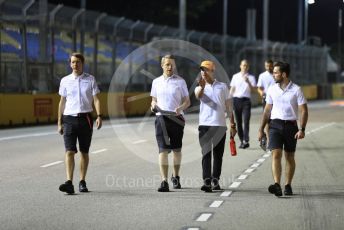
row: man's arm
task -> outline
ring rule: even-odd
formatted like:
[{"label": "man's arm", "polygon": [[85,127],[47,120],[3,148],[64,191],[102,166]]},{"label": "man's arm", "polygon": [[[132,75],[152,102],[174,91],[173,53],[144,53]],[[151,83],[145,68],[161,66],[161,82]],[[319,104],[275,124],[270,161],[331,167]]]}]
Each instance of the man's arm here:
[{"label": "man's arm", "polygon": [[235,136],[237,132],[236,129],[236,125],[234,119],[233,109],[232,107],[233,101],[232,103],[233,99],[229,99],[225,101],[226,111],[228,118],[229,116],[230,122],[230,133],[231,137],[234,137]]},{"label": "man's arm", "polygon": [[58,107],[58,131],[62,136],[63,132],[63,129],[62,118],[65,107],[66,99],[66,97],[61,96],[60,99]]},{"label": "man's arm", "polygon": [[260,141],[263,136],[264,132],[264,129],[270,118],[271,111],[272,107],[272,104],[266,104],[265,108],[264,109],[263,116],[262,118],[260,127],[258,133],[258,140]]},{"label": "man's arm", "polygon": [[98,98],[97,94],[93,96],[94,104],[97,116],[96,123],[97,129],[100,129],[102,126],[102,116],[100,102],[99,98]]},{"label": "man's arm", "polygon": [[151,107],[151,108],[152,113],[154,109],[157,104],[157,98],[152,96]]},{"label": "man's arm", "polygon": [[261,97],[263,97],[265,93],[264,92],[264,87],[257,87],[257,90]]},{"label": "man's arm", "polygon": [[300,104],[298,108],[300,112],[300,126],[301,126],[298,132],[295,136],[295,139],[301,139],[305,137],[305,129],[307,124],[308,118],[308,108],[307,104],[302,104],[301,106]]},{"label": "man's arm", "polygon": [[181,112],[182,111],[189,107],[191,103],[190,102],[189,96],[185,96],[187,97],[183,97],[182,100],[182,104],[178,107],[175,109],[176,114],[179,115]]}]

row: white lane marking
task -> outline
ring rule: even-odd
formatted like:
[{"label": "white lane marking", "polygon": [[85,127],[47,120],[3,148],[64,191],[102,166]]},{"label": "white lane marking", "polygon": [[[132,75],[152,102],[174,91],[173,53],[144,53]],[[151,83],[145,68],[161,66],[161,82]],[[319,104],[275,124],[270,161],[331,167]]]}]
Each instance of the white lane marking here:
[{"label": "white lane marking", "polygon": [[260,166],[260,164],[259,163],[255,163],[250,166],[252,168],[256,168]]},{"label": "white lane marking", "polygon": [[19,139],[31,137],[37,137],[50,135],[57,134],[57,132],[43,132],[45,133],[41,133],[31,134],[21,135],[6,137],[0,138],[0,141],[4,141],[8,140]]},{"label": "white lane marking", "polygon": [[204,222],[208,220],[212,215],[211,213],[203,213],[195,220],[197,221]]},{"label": "white lane marking", "polygon": [[134,141],[133,144],[138,144],[143,143],[148,141],[146,140],[136,140],[138,141]]},{"label": "white lane marking", "polygon": [[322,129],[333,125],[337,123],[333,122],[328,124],[327,124],[317,128],[307,132],[306,131],[306,135],[309,134],[316,132]]},{"label": "white lane marking", "polygon": [[222,200],[215,200],[217,201],[213,201],[212,204],[211,203],[209,207],[213,208],[217,208],[221,206],[224,201]]},{"label": "white lane marking", "polygon": [[241,174],[243,175],[241,175],[236,179],[240,180],[244,180],[249,176],[247,175]]},{"label": "white lane marking", "polygon": [[187,230],[200,230],[200,228],[196,228],[192,227],[193,228],[187,228]]},{"label": "white lane marking", "polygon": [[107,149],[101,149],[99,150],[98,150],[91,152],[91,154],[95,154],[107,151]]},{"label": "white lane marking", "polygon": [[228,187],[231,188],[235,188],[239,187],[242,182],[234,182]]},{"label": "white lane marking", "polygon": [[261,158],[256,161],[259,163],[261,163],[265,161],[265,159],[263,158]]},{"label": "white lane marking", "polygon": [[223,197],[229,197],[232,193],[232,191],[225,191],[223,192],[222,192],[220,196]]},{"label": "white lane marking", "polygon": [[62,161],[57,161],[55,162],[54,162],[40,166],[40,167],[44,168],[48,167],[62,163],[64,162]]},{"label": "white lane marking", "polygon": [[251,173],[256,169],[252,168],[248,168],[250,169],[245,170],[245,173]]},{"label": "white lane marking", "polygon": [[271,154],[267,153],[262,156],[265,158],[267,158],[271,156],[269,155]]}]

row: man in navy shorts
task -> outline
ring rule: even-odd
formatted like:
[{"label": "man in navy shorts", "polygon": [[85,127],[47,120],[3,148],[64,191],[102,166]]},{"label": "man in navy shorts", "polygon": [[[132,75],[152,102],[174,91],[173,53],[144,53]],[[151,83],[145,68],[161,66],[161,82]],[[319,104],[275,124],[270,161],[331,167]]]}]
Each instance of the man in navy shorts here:
[{"label": "man in navy shorts", "polygon": [[158,192],[169,192],[169,186],[167,177],[168,175],[168,153],[173,151],[173,175],[171,179],[173,184],[173,189],[180,189],[181,187],[179,174],[181,161],[182,137],[183,139],[184,127],[185,123],[183,115],[183,111],[190,106],[190,102],[189,95],[186,83],[184,79],[174,73],[176,67],[174,57],[171,55],[165,55],[161,61],[161,66],[163,70],[163,75],[153,80],[152,84],[151,93],[152,100],[151,105],[151,110],[156,111],[157,109],[155,124],[156,139],[159,147],[159,160],[160,172],[162,181],[160,187],[158,188]]},{"label": "man in navy shorts", "polygon": [[[295,170],[295,153],[297,140],[305,137],[305,130],[308,118],[308,112],[307,101],[300,87],[291,81],[289,79],[290,68],[289,63],[275,62],[273,72],[276,84],[270,87],[269,88],[266,95],[266,107],[265,105],[263,116],[258,135],[259,141],[263,136],[264,128],[271,117],[269,132],[269,148],[272,152],[272,170],[273,178],[275,183],[269,186],[268,191],[276,196],[282,196],[282,190],[280,185],[282,168],[281,163],[283,148],[286,161],[284,195],[293,195],[293,193],[291,185]],[[300,127],[299,129],[297,123],[298,117],[298,112],[300,112]]]},{"label": "man in navy shorts", "polygon": [[99,130],[102,125],[102,118],[100,106],[100,102],[97,95],[99,92],[94,76],[87,73],[83,72],[83,68],[85,59],[83,55],[79,53],[73,53],[70,57],[70,65],[72,69],[72,73],[62,78],[59,90],[60,100],[58,110],[58,132],[62,135],[63,133],[65,148],[65,161],[67,180],[65,183],[60,185],[59,190],[70,194],[74,194],[73,175],[75,165],[74,156],[78,151],[77,146],[77,141],[78,141],[81,154],[80,165],[80,173],[79,192],[88,192],[85,179],[89,161],[89,152],[93,131],[93,120],[91,114],[93,110],[92,103],[94,103],[97,115],[96,125]]}]

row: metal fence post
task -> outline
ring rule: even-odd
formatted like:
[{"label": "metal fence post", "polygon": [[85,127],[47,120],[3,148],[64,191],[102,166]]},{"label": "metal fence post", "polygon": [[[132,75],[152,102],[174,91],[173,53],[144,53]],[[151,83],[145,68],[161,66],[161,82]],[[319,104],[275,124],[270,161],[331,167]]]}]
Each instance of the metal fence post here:
[{"label": "metal fence post", "polygon": [[86,9],[82,8],[80,9],[73,15],[72,20],[72,32],[73,48],[73,52],[76,52],[77,50],[77,32],[76,28],[77,22],[78,17],[84,13]]},{"label": "metal fence post", "polygon": [[96,18],[95,25],[95,29],[94,34],[95,32],[94,38],[94,42],[93,59],[93,74],[95,77],[99,77],[97,75],[97,65],[98,45],[98,39],[99,25],[101,20],[107,16],[107,14],[106,13],[102,13]]}]

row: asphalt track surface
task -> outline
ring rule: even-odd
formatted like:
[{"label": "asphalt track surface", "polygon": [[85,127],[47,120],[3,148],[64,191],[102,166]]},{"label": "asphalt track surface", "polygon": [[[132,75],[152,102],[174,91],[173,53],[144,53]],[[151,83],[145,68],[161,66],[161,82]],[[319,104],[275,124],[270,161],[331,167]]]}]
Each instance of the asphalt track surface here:
[{"label": "asphalt track surface", "polygon": [[[271,157],[259,148],[257,137],[258,124],[261,118],[261,108],[252,109],[250,136],[250,148],[243,150],[238,149],[238,155],[234,157],[229,155],[228,136],[226,143],[221,181],[222,192],[205,193],[200,190],[201,183],[201,156],[197,133],[198,114],[187,114],[183,148],[183,161],[181,169],[182,190],[174,190],[170,181],[171,193],[158,193],[157,189],[160,184],[157,148],[154,133],[154,117],[138,118],[125,120],[105,121],[103,129],[94,131],[87,182],[90,192],[85,194],[67,195],[58,191],[58,186],[65,181],[63,138],[57,134],[55,125],[0,130],[0,193],[0,229],[234,229],[344,229],[344,159],[343,155],[344,131],[344,108],[341,102],[322,101],[309,103],[309,121],[306,132],[306,138],[298,142],[296,157],[297,166],[293,184],[294,196],[278,198],[268,193],[267,188],[272,181],[271,170]],[[77,154],[74,181],[76,192],[79,179],[78,162],[79,158]]]}]

